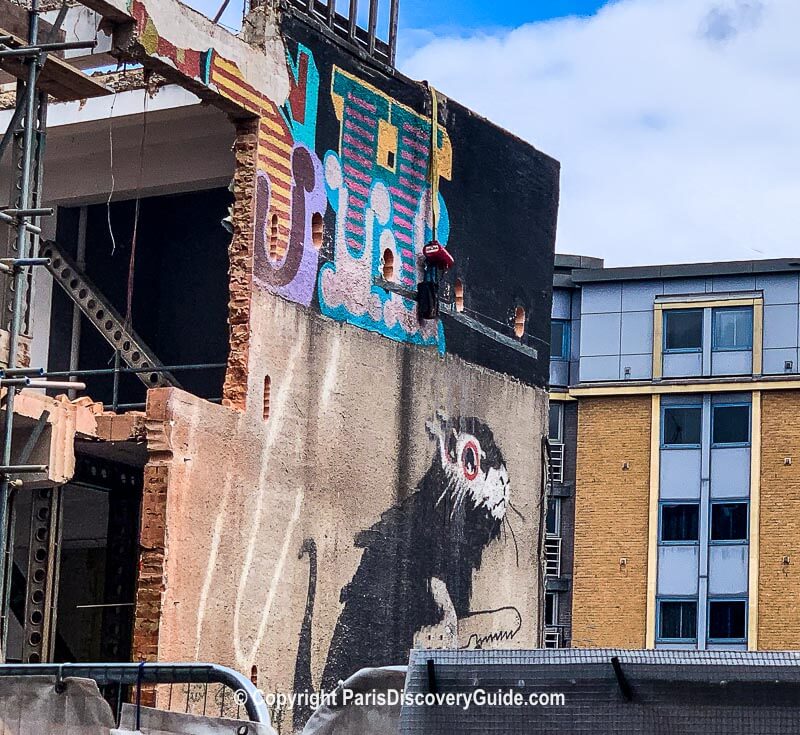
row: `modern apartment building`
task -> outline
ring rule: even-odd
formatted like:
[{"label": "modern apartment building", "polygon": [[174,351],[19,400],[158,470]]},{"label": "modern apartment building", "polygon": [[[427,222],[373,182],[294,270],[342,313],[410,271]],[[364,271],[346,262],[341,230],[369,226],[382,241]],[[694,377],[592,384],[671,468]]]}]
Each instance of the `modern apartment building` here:
[{"label": "modern apartment building", "polygon": [[603,269],[600,262],[572,256],[558,256],[555,275],[552,325],[550,434],[555,466],[547,546],[560,545],[560,565],[547,581],[550,640],[578,646],[689,649],[787,649],[800,647],[800,623],[795,611],[800,591],[800,473],[798,469],[800,389],[799,360],[800,262],[787,259]]}]

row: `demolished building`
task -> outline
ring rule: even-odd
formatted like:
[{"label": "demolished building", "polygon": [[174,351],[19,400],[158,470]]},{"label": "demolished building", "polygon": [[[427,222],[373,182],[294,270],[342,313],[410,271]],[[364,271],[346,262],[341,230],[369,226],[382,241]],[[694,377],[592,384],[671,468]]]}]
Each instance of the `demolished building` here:
[{"label": "demolished building", "polygon": [[[6,658],[15,661],[214,661],[248,674],[269,692],[329,687],[363,665],[405,664],[410,646],[470,648],[537,646],[541,640],[541,545],[553,256],[558,200],[558,163],[428,86],[408,79],[394,68],[397,4],[392,2],[387,32],[380,36],[376,0],[362,28],[354,2],[346,15],[320,0],[254,2],[238,36],[174,0],[86,0],[39,14],[60,39],[98,41],[91,50],[68,49],[47,64],[86,69],[122,65],[90,76],[71,72],[72,90],[50,94],[38,204],[55,210],[30,241],[48,265],[33,269],[15,367],[43,367],[45,379],[84,381],[83,398],[23,390],[17,395],[12,446],[16,459],[33,437],[44,471],[24,477],[16,490]],[[13,71],[2,59],[0,129],[16,125]],[[13,213],[14,151],[0,160],[0,178]],[[422,253],[428,243],[446,250],[456,263],[447,271]],[[287,732],[303,718],[297,713],[272,713],[275,726]],[[20,37],[0,21],[0,37]]]}]

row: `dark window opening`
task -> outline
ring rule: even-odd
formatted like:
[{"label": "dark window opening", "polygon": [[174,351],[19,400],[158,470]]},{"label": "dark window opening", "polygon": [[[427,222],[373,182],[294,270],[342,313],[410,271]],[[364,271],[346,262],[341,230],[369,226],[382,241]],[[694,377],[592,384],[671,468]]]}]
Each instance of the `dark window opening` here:
[{"label": "dark window opening", "polygon": [[687,352],[701,351],[703,342],[703,310],[664,310],[664,351]]},{"label": "dark window opening", "polygon": [[[44,489],[16,494],[13,568],[7,658],[11,661],[89,662],[94,661],[122,662],[131,660],[139,544],[139,525],[143,481],[141,468],[81,453],[76,455],[76,470],[72,481],[56,490]],[[59,543],[52,544],[50,552],[39,556],[37,546],[49,540],[53,533]],[[36,609],[37,604],[43,609],[52,601],[55,615],[43,614]],[[49,590],[50,579],[57,580],[57,587]]]},{"label": "dark window opening", "polygon": [[661,601],[659,605],[659,638],[664,640],[687,641],[695,640],[697,635],[697,601]]},{"label": "dark window opening", "polygon": [[702,406],[671,406],[664,408],[663,415],[664,424],[663,429],[663,445],[668,446],[699,446],[701,441]]},{"label": "dark window opening", "polygon": [[569,337],[569,322],[562,320],[552,320],[551,325],[551,352],[550,350],[551,359],[569,359],[570,342]]},{"label": "dark window opening", "polygon": [[709,640],[746,640],[746,602],[742,600],[718,600],[709,602]]},{"label": "dark window opening", "polygon": [[750,404],[740,405],[717,405],[713,407],[712,430],[712,443],[716,445],[737,444],[747,444],[750,440]]},{"label": "dark window opening", "polygon": [[[176,195],[145,198],[140,202],[133,280],[131,327],[165,366],[221,364],[219,368],[172,371],[183,389],[209,400],[221,398],[229,347],[228,316],[229,285],[228,280],[230,235],[221,225],[231,199],[230,191],[224,188]],[[110,216],[117,247],[113,247],[108,224],[109,215],[105,203],[88,207],[85,264],[85,274],[125,320],[135,201],[112,202]],[[59,286],[53,285],[48,368],[56,372],[70,369],[73,302]],[[77,357],[78,369],[113,369],[116,353],[91,322],[81,315]],[[79,208],[59,209],[57,240],[62,248],[74,257],[77,250]],[[120,373],[117,395],[118,404],[142,404],[146,395],[144,384],[132,373]],[[86,376],[87,396],[111,405],[114,393],[113,375]]]},{"label": "dark window opening", "polygon": [[716,502],[712,504],[711,521],[711,541],[747,541],[748,527],[748,515],[749,507],[747,503],[741,502],[728,502],[724,503]]},{"label": "dark window opening", "polygon": [[552,497],[548,499],[546,519],[546,533],[555,535],[559,535],[560,529],[561,499],[556,497]]},{"label": "dark window opening", "polygon": [[554,626],[558,624],[558,593],[550,592],[545,594],[545,625]]},{"label": "dark window opening", "polygon": [[693,542],[699,540],[699,505],[695,503],[690,504],[663,504],[661,510],[661,540],[668,542]]}]

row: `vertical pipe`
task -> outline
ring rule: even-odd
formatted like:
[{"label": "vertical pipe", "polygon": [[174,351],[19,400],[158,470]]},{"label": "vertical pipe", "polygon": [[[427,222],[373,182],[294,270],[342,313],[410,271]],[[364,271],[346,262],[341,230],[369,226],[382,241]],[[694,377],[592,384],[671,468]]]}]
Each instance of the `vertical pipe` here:
[{"label": "vertical pipe", "polygon": [[376,42],[376,35],[378,11],[379,0],[370,0],[368,28],[368,37],[369,51],[370,55],[374,55]]},{"label": "vertical pipe", "polygon": [[[27,210],[30,206],[32,163],[37,96],[36,83],[41,56],[28,58],[27,81],[25,90],[26,108],[24,119],[23,150],[21,161],[19,208]],[[6,569],[9,477],[4,473],[0,479],[0,561],[0,601],[3,605],[0,615],[2,630],[3,649],[0,653],[0,660],[6,660],[5,644],[8,612],[5,603]],[[23,307],[22,300],[25,285],[26,275],[23,269],[15,267],[13,274],[14,288],[11,325],[9,340],[8,367],[18,367],[18,345]],[[2,438],[2,464],[8,467],[11,463],[12,437],[13,431],[15,386],[9,385],[7,389]],[[38,0],[30,0],[28,42],[32,47],[38,39]],[[17,229],[17,258],[27,257],[28,230],[20,225]]]},{"label": "vertical pipe", "polygon": [[391,65],[395,65],[396,53],[396,48],[398,29],[399,5],[399,0],[391,0],[390,15],[389,38],[389,62]]},{"label": "vertical pipe", "polygon": [[[73,306],[69,369],[73,371],[78,369],[81,334],[81,311],[76,302]],[[85,271],[86,235],[88,208],[84,205],[79,211],[77,253],[76,264],[81,271]],[[76,390],[69,390],[69,400],[74,400],[77,396]],[[69,380],[73,381],[77,379],[74,375],[70,375]]]},{"label": "vertical pipe", "polygon": [[357,20],[358,12],[358,0],[350,0],[349,8],[348,31],[348,35],[351,41],[355,41],[356,37]]}]

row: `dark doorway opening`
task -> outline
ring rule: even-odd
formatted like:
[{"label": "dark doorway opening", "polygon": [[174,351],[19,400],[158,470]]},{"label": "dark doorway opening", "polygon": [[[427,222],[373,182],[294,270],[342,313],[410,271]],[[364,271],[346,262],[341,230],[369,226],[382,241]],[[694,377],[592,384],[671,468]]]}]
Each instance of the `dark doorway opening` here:
[{"label": "dark doorway opening", "polygon": [[75,474],[71,482],[60,487],[23,490],[15,497],[14,549],[7,660],[26,663],[51,662],[131,661],[138,561],[143,472],[140,467],[106,460],[91,454],[77,454]]}]

